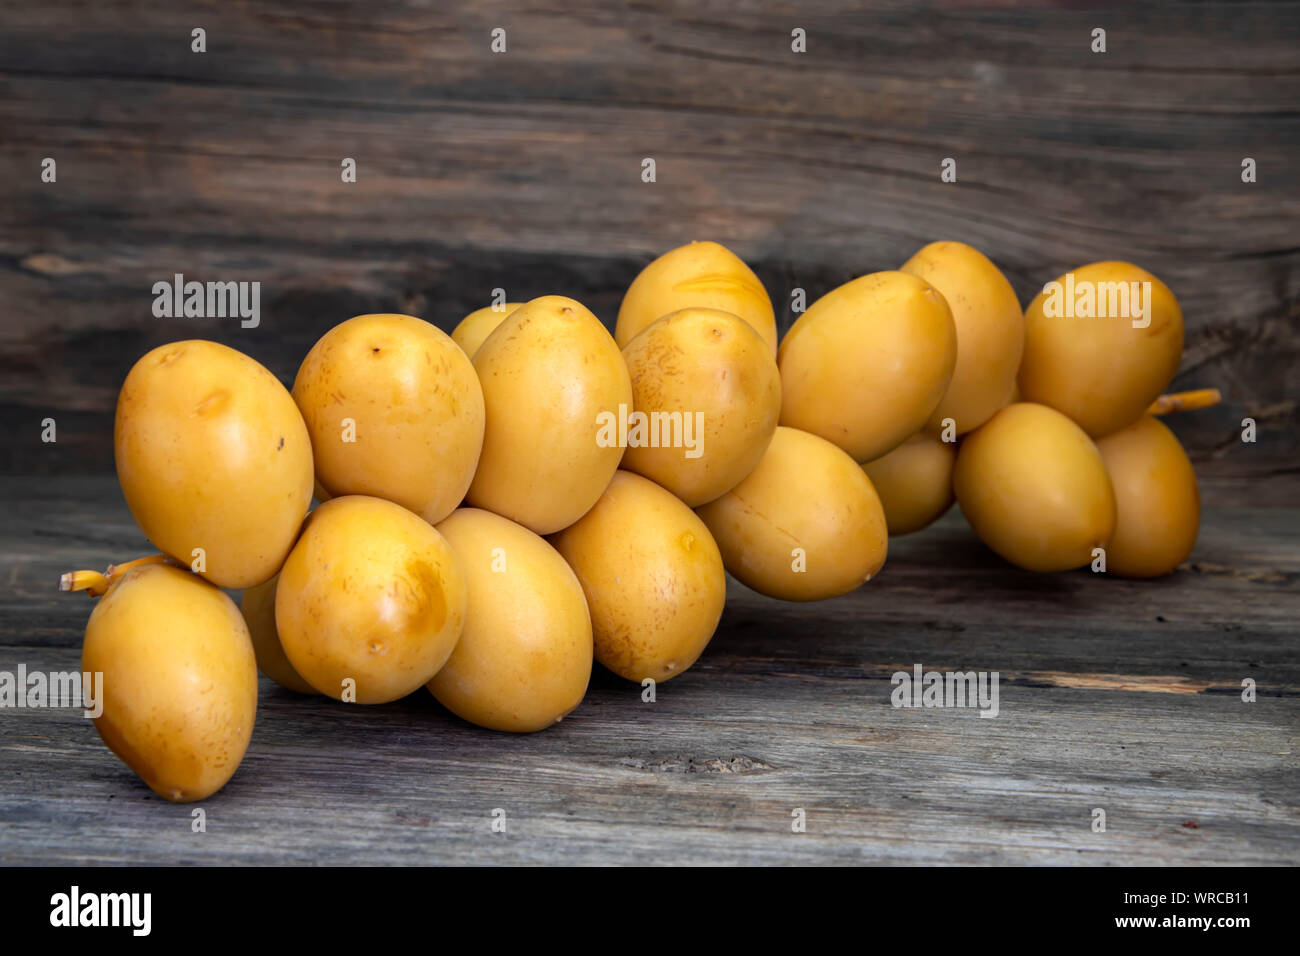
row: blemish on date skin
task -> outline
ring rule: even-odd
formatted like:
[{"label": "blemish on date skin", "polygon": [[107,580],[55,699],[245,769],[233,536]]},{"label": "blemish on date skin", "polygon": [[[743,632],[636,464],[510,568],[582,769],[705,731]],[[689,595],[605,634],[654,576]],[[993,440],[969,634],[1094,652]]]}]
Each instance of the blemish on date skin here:
[{"label": "blemish on date skin", "polygon": [[277,451],[283,449],[285,442],[284,436],[280,436],[279,443],[277,447]]},{"label": "blemish on date skin", "polygon": [[437,569],[423,561],[416,560],[408,563],[404,574],[397,581],[405,591],[405,601],[409,627],[415,631],[427,633],[441,631],[447,616],[447,608],[444,596],[442,579]]},{"label": "blemish on date skin", "polygon": [[229,405],[230,393],[224,389],[216,389],[207,395],[196,404],[191,413],[191,417],[202,417],[215,416],[224,410]]}]

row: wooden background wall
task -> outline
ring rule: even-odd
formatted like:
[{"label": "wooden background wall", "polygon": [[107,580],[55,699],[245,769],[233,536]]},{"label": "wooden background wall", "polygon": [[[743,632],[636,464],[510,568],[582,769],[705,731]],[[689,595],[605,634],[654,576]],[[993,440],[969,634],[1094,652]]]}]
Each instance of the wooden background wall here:
[{"label": "wooden background wall", "polygon": [[[553,292],[576,295],[611,323],[624,287],[652,256],[695,237],[722,240],[754,264],[789,326],[789,290],[800,285],[813,298],[857,274],[898,266],[926,241],[945,238],[972,242],[1004,269],[1024,301],[1063,270],[1101,258],[1130,258],[1165,279],[1182,301],[1189,332],[1179,385],[1223,388],[1226,405],[1173,422],[1203,467],[1241,478],[1296,470],[1300,312],[1300,7],[1272,4],[1044,6],[884,3],[475,3],[456,13],[436,2],[7,2],[0,13],[0,406],[7,472],[111,471],[112,414],[117,389],[133,361],[150,347],[180,337],[214,338],[253,354],[288,383],[310,344],[331,325],[362,311],[412,311],[447,329],[500,285],[513,300]],[[262,326],[248,331],[229,319],[154,319],[151,285],[180,271],[189,279],[261,281]],[[1237,425],[1245,414],[1260,420],[1260,443],[1241,445]],[[957,159],[958,183],[939,182],[942,158]],[[40,421],[57,419],[58,444],[40,442]],[[357,159],[358,182],[340,182],[341,158]],[[56,158],[58,183],[40,182],[42,158]],[[490,30],[507,29],[507,53],[490,52]],[[1091,30],[1107,29],[1107,53],[1090,52]],[[807,30],[808,53],[790,52],[793,28]],[[642,158],[655,157],[658,182],[641,183]],[[207,53],[190,52],[192,28],[206,29]],[[1258,183],[1241,182],[1241,160],[1257,160]]]}]

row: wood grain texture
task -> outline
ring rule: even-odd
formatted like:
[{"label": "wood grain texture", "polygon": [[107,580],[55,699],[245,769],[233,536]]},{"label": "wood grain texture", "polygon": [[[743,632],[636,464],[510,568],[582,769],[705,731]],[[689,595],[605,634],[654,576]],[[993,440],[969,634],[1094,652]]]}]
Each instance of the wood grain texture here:
[{"label": "wood grain texture", "polygon": [[[113,398],[132,362],[152,346],[181,337],[211,337],[248,351],[288,382],[311,343],[335,322],[364,311],[414,311],[447,329],[501,286],[513,300],[554,292],[576,295],[611,323],[623,290],[648,259],[691,238],[717,238],[753,262],[788,327],[793,287],[815,297],[857,274],[897,266],[930,239],[962,239],[984,250],[1005,270],[1023,301],[1066,269],[1100,258],[1131,258],[1163,278],[1178,294],[1188,320],[1187,350],[1177,385],[1221,387],[1225,405],[1184,417],[1177,426],[1196,459],[1231,477],[1294,473],[1300,348],[1300,198],[1294,161],[1300,144],[1300,8],[1293,4],[971,6],[963,3],[498,4],[77,2],[49,0],[0,10],[0,416],[6,472],[110,471]],[[243,331],[228,319],[154,319],[150,286],[179,272],[192,279],[262,282],[262,326]],[[1243,447],[1236,433],[1246,414],[1260,421],[1260,444]],[[40,443],[40,421],[50,415],[59,423],[59,443]],[[1108,29],[1108,53],[1089,52],[1093,27]],[[957,159],[958,183],[939,182],[940,160]],[[507,29],[508,52],[490,53],[490,29]],[[358,182],[340,183],[341,158],[357,159]],[[40,182],[40,161],[57,158],[58,183]],[[808,53],[789,51],[793,27],[808,31]],[[1258,161],[1258,183],[1240,182],[1244,156]],[[641,159],[656,158],[658,182],[640,182]],[[190,52],[190,30],[207,30],[208,52]]]},{"label": "wood grain texture", "polygon": [[[191,833],[191,810],[156,798],[102,745],[90,723],[73,710],[0,710],[0,863],[606,863],[679,864],[891,863],[1300,864],[1300,657],[1296,651],[1300,565],[1300,508],[1258,504],[1251,488],[1209,485],[1201,539],[1188,567],[1158,582],[1130,582],[1088,574],[1032,575],[1006,566],[975,541],[956,512],[922,533],[894,540],[884,572],[856,594],[801,606],[764,599],[732,582],[721,628],[699,663],[643,704],[639,688],[598,669],[585,702],[558,726],[528,737],[497,734],[465,725],[423,693],[389,706],[360,707],[298,697],[263,680],[252,745],[237,775],[203,806],[208,832]],[[61,477],[41,483],[0,478],[0,502],[13,517],[0,531],[0,669],[76,669],[90,600],[54,591],[60,572],[147,551],[111,477]],[[974,710],[898,710],[890,705],[890,674],[918,663],[933,669],[1000,671],[1000,716],[982,720]],[[1242,679],[1258,682],[1257,702],[1241,702]],[[790,832],[795,807],[807,812],[807,833]],[[507,812],[505,835],[489,828],[496,808]],[[1106,833],[1090,829],[1096,807],[1107,811]]]}]

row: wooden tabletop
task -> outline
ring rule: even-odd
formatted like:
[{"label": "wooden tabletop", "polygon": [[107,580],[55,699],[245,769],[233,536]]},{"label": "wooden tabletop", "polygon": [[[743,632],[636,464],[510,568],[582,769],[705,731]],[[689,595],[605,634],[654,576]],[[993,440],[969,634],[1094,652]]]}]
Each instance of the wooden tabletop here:
[{"label": "wooden tabletop", "polygon": [[[263,679],[255,731],[242,767],[222,791],[197,805],[172,805],[153,795],[102,743],[77,710],[17,710],[0,713],[0,863],[879,863],[1297,864],[1300,860],[1300,660],[1295,637],[1300,611],[1300,508],[1288,483],[1252,489],[1206,480],[1207,509],[1198,547],[1188,565],[1167,579],[1137,583],[1080,572],[1039,576],[1008,567],[977,542],[956,510],[927,531],[894,540],[884,572],[850,597],[805,606],[762,598],[732,581],[721,627],[698,664],[643,703],[641,689],[597,668],[585,702],[559,725],[528,737],[490,732],[462,723],[422,692],[393,705],[367,707],[299,697]],[[0,497],[13,517],[0,534],[4,608],[0,670],[75,670],[91,599],[55,591],[60,572],[148,552],[111,477],[0,482]],[[922,669],[999,672],[999,716],[981,719],[977,709],[895,709],[891,674]],[[206,813],[206,833],[191,832],[194,806]],[[1241,700],[1246,678],[1256,682],[1255,702]],[[1105,832],[1092,829],[1097,808],[1105,811]],[[492,831],[496,810],[504,811],[505,833]],[[791,830],[801,808],[807,832]]]}]

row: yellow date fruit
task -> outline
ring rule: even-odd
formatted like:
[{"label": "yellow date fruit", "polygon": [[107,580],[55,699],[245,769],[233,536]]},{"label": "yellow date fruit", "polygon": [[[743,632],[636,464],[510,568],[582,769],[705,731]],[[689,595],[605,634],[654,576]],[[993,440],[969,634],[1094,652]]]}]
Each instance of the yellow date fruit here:
[{"label": "yellow date fruit", "polygon": [[725,602],[726,578],[721,554],[705,524],[680,500],[647,478],[620,470],[595,506],[583,518],[554,537],[554,544],[580,580],[591,613],[596,660],[618,675],[638,683],[648,678],[661,682],[682,674],[698,659],[717,628]]},{"label": "yellow date fruit", "polygon": [[216,587],[188,571],[163,564],[148,564],[130,569],[112,583],[91,614],[82,651],[82,672],[102,674],[102,713],[93,721],[105,744],[157,794],[174,803],[201,800],[220,790],[236,772],[251,739],[257,704],[257,668],[248,629],[234,602]]},{"label": "yellow date fruit", "polygon": [[1001,409],[984,426],[965,437],[959,449],[953,479],[956,497],[964,515],[981,540],[1006,560],[1027,570],[1049,572],[1076,568],[1095,561],[1094,549],[1106,548],[1116,525],[1116,500],[1106,468],[1097,447],[1082,429],[1059,411],[1033,403],[1017,403]]},{"label": "yellow date fruit", "polygon": [[437,526],[460,559],[468,581],[468,608],[464,633],[447,663],[427,685],[434,697],[463,720],[495,730],[526,733],[549,728],[577,707],[585,695],[592,667],[592,626],[582,589],[572,570],[548,542],[517,523],[480,509],[462,508]]},{"label": "yellow date fruit", "polygon": [[1094,438],[1107,435],[1136,421],[1172,381],[1181,359],[1184,337],[1183,317],[1178,302],[1167,286],[1152,274],[1127,262],[1105,261],[1082,266],[1050,283],[1027,307],[1025,349],[1018,380],[1022,401],[1044,404],[1063,412]]},{"label": "yellow date fruit", "polygon": [[636,277],[624,297],[617,318],[615,337],[619,346],[624,347],[645,328],[665,315],[690,307],[717,309],[736,315],[753,327],[774,354],[777,344],[777,328],[772,303],[761,282],[747,264],[726,247],[712,241],[696,241],[669,251],[653,261]]},{"label": "yellow date fruit", "polygon": [[276,629],[275,616],[275,595],[279,574],[271,580],[243,591],[240,598],[240,610],[247,625],[255,653],[258,670],[277,684],[300,694],[315,695],[320,693],[295,671],[284,652]]},{"label": "yellow date fruit", "polygon": [[1017,376],[1024,345],[1025,318],[1015,291],[1000,270],[978,250],[962,242],[945,241],[928,244],[899,269],[926,281],[943,295],[952,313],[957,335],[957,355],[952,377],[945,394],[928,420],[927,431],[938,433],[946,419],[952,419],[955,434],[962,435],[980,426],[1003,406]]},{"label": "yellow date fruit", "polygon": [[483,441],[485,417],[482,393],[471,362],[447,335],[423,319],[394,313],[356,316],[332,328],[313,346],[300,368],[292,391],[311,436],[318,482],[329,496],[364,495],[388,499],[432,522],[440,521],[463,500],[474,474]]},{"label": "yellow date fruit", "polygon": [[466,578],[452,549],[432,525],[393,502],[368,496],[345,496],[325,502],[313,511],[280,574],[275,597],[275,622],[283,650],[294,670],[319,692],[336,699],[364,704],[385,703],[401,698],[427,683],[449,658],[465,624]]},{"label": "yellow date fruit", "polygon": [[159,549],[220,587],[241,589],[265,582],[279,570],[299,531],[312,497],[312,452],[307,430],[290,394],[266,368],[244,354],[214,342],[190,339],[162,346],[147,353],[132,367],[118,396],[114,432],[116,470],[127,505],[144,534]]},{"label": "yellow date fruit", "polygon": [[696,510],[715,538],[727,570],[745,585],[765,595],[795,601],[821,600],[850,592],[879,572],[886,558],[888,533],[881,502],[867,475],[841,448],[815,435],[781,425],[757,468],[733,490]]},{"label": "yellow date fruit", "polygon": [[481,308],[470,313],[458,324],[451,334],[451,338],[465,353],[471,360],[479,347],[501,322],[524,304],[507,302],[500,305]]},{"label": "yellow date fruit", "polygon": [[1200,518],[1200,495],[1195,473],[1183,447],[1171,430],[1156,418],[1144,416],[1132,424],[1096,441],[1109,474],[1117,501],[1117,527],[1106,548],[1107,571],[1124,577],[1149,578],[1170,573],[1189,557],[1196,542]]},{"label": "yellow date fruit", "polygon": [[[652,479],[692,507],[709,502],[732,488],[754,469],[770,442],[780,415],[780,375],[767,344],[739,317],[713,309],[689,308],[668,315],[651,324],[624,347],[623,354],[631,379],[635,414],[645,417],[632,423],[622,467]],[[632,429],[639,425],[645,429],[638,442]]]},{"label": "yellow date fruit", "polygon": [[954,502],[953,473],[956,457],[956,444],[943,441],[925,432],[918,432],[888,454],[862,466],[880,497],[890,536],[910,533],[928,526],[944,514]]},{"label": "yellow date fruit", "polygon": [[957,355],[957,339],[952,314],[943,296],[924,280],[903,272],[879,272],[858,278],[824,295],[808,308],[785,335],[778,354],[782,391],[781,424],[816,434],[836,444],[858,462],[871,461],[891,451],[924,425],[941,401],[951,379]]},{"label": "yellow date fruit", "polygon": [[626,366],[615,342],[597,318],[578,301],[560,296],[543,296],[520,307],[493,332],[475,354],[474,365],[480,379],[487,412],[487,423],[481,458],[466,503],[509,518],[539,534],[549,534],[574,522],[596,502],[619,466],[624,450],[603,424],[631,411],[632,391]]}]

